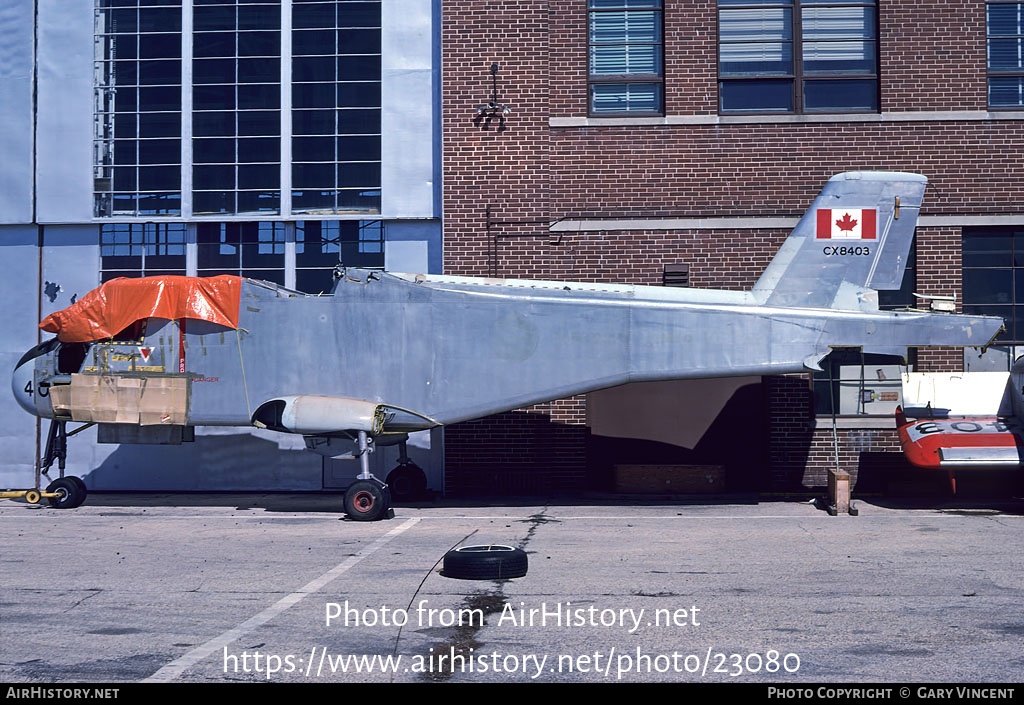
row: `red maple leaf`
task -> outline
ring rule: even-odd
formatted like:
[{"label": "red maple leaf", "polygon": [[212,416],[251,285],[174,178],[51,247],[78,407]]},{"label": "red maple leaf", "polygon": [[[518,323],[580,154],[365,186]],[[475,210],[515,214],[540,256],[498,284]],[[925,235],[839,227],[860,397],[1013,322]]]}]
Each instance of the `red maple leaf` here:
[{"label": "red maple leaf", "polygon": [[843,231],[852,231],[859,221],[851,218],[849,213],[844,213],[844,217],[841,219],[836,221],[836,225]]}]

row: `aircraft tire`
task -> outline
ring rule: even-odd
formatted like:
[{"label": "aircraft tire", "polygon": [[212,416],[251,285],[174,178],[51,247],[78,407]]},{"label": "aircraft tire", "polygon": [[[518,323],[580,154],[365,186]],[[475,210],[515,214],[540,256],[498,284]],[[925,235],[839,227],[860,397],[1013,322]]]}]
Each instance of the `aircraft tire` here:
[{"label": "aircraft tire", "polygon": [[405,465],[398,465],[387,477],[387,484],[393,496],[400,501],[408,500],[421,496],[426,488],[427,482],[426,477],[421,468],[413,463],[409,463]]},{"label": "aircraft tire", "polygon": [[344,499],[344,510],[350,519],[357,521],[373,521],[383,518],[386,514],[390,504],[390,493],[386,488],[382,488],[378,483],[366,480],[360,480],[353,483],[346,491]]},{"label": "aircraft tire", "polygon": [[83,485],[79,484],[81,481],[73,477],[64,477],[53,481],[48,486],[45,492],[52,493],[57,493],[62,496],[48,498],[51,507],[62,509],[68,509],[78,507],[85,501],[87,493]]},{"label": "aircraft tire", "polygon": [[496,580],[522,577],[526,575],[528,570],[528,558],[526,553],[521,549],[500,545],[479,545],[477,546],[466,546],[451,550],[444,556],[442,573],[444,577],[467,580]]}]

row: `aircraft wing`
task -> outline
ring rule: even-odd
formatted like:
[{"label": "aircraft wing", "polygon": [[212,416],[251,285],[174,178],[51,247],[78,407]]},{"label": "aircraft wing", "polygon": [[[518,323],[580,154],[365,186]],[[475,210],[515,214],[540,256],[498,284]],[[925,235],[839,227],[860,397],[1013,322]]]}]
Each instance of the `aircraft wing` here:
[{"label": "aircraft wing", "polygon": [[908,420],[899,408],[896,413],[897,426],[901,445],[905,456],[909,462],[916,466],[930,469],[1005,466],[1018,466],[1024,463],[1024,430],[1016,418],[996,417],[974,417]]}]

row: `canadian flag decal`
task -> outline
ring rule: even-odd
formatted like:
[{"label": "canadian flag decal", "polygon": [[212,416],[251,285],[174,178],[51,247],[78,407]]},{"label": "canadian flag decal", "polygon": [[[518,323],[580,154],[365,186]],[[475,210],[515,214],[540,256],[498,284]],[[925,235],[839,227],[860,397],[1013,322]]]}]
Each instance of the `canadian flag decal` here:
[{"label": "canadian flag decal", "polygon": [[817,209],[817,216],[816,239],[824,239],[872,240],[876,238],[876,209]]}]

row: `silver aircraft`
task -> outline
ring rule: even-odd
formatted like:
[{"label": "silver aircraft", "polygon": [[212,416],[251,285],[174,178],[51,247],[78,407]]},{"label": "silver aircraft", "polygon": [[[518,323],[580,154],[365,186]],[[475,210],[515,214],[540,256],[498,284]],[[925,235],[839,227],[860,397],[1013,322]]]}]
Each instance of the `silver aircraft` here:
[{"label": "silver aircraft", "polygon": [[[832,347],[861,347],[864,352],[905,356],[908,346],[987,346],[1002,328],[1002,319],[918,310],[878,311],[878,291],[900,288],[927,179],[911,173],[847,172],[830,179],[750,292],[742,291],[441,276],[339,269],[332,295],[308,295],[265,282],[241,278],[236,327],[176,314],[145,318],[116,336],[66,343],[61,333],[26,353],[13,372],[13,395],[28,412],[52,420],[44,467],[60,460],[63,494],[50,504],[75,507],[84,496],[80,481],[63,478],[67,422],[99,423],[102,436],[117,442],[176,442],[188,440],[195,425],[252,426],[303,435],[308,449],[330,457],[359,458],[362,472],[345,494],[345,509],[354,520],[383,518],[391,501],[390,487],[370,474],[368,454],[376,444],[405,443],[406,434],[630,382],[815,371]],[[388,476],[393,486],[414,485],[421,477],[407,464]]]}]

